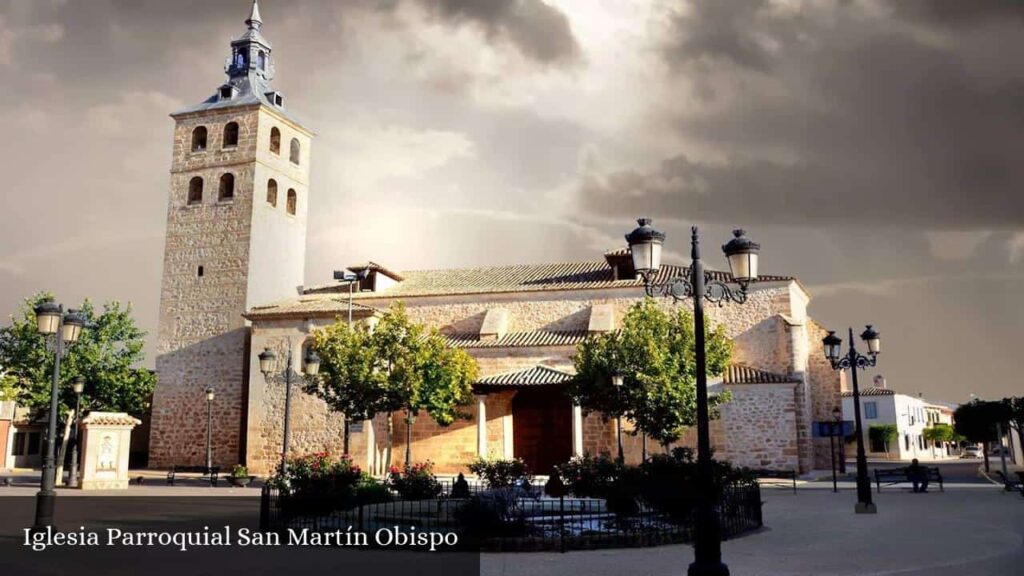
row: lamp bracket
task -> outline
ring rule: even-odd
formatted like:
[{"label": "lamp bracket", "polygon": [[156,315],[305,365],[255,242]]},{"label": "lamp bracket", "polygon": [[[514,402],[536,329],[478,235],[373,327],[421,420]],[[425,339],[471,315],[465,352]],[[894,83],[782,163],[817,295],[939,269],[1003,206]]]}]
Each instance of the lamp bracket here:
[{"label": "lamp bracket", "polygon": [[[680,275],[662,282],[655,282],[653,272],[642,272],[641,276],[644,282],[645,292],[650,298],[659,295],[672,299],[676,303],[692,297],[695,292],[692,281],[688,277]],[[735,287],[725,282],[712,279],[710,274],[705,273],[705,283],[704,299],[713,304],[723,307],[727,301],[742,304],[747,302],[749,281],[737,282]]]}]

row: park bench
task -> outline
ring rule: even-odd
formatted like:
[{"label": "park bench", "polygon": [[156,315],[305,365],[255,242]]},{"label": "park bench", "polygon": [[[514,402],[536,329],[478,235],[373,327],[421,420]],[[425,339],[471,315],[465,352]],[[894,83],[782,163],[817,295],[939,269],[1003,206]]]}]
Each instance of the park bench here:
[{"label": "park bench", "polygon": [[776,479],[791,480],[793,493],[796,494],[796,479],[797,475],[796,471],[790,470],[753,469],[751,471],[754,476],[759,479]]},{"label": "park bench", "polygon": [[[878,493],[880,493],[883,483],[887,486],[891,486],[900,483],[907,483],[911,482],[907,472],[907,468],[897,468],[893,469],[875,469],[874,471]],[[929,484],[939,484],[940,491],[944,492],[943,480],[940,471],[937,467],[925,467],[927,474]]]},{"label": "park bench", "polygon": [[208,476],[211,486],[216,486],[220,469],[219,467],[215,466],[208,469],[206,466],[191,466],[175,465],[167,472],[167,485],[174,485],[177,475],[182,474],[198,474],[202,477]]}]

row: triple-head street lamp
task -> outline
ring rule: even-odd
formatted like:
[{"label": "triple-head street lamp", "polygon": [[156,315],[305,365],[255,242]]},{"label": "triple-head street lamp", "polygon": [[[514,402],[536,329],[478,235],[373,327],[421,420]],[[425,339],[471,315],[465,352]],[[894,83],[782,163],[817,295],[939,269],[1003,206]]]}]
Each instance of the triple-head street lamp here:
[{"label": "triple-head street lamp", "polygon": [[[281,464],[281,472],[283,476],[287,469],[287,458],[289,446],[289,430],[291,395],[291,381],[293,370],[292,345],[289,338],[284,374],[285,380],[285,401],[284,424]],[[277,363],[277,354],[268,347],[258,356],[260,370],[268,382],[276,369]],[[322,361],[313,349],[309,347],[304,359],[304,371],[307,376],[317,376]]]},{"label": "triple-head street lamp", "polygon": [[638,222],[639,226],[626,236],[636,273],[643,279],[647,296],[653,296],[659,293],[677,302],[692,297],[694,310],[697,408],[698,472],[699,499],[697,503],[694,545],[695,560],[688,568],[688,576],[727,576],[730,570],[721,560],[721,533],[711,455],[709,424],[710,416],[707,389],[707,379],[703,300],[722,306],[727,300],[742,304],[746,301],[749,285],[758,280],[758,260],[760,245],[746,238],[743,230],[735,230],[733,239],[722,247],[731,271],[731,281],[736,287],[705,273],[700,257],[698,227],[692,227],[691,248],[692,262],[688,277],[682,275],[659,282],[656,278],[661,267],[661,255],[665,234],[653,228],[651,218],[640,218]]},{"label": "triple-head street lamp", "polygon": [[55,357],[52,380],[46,451],[44,457],[40,490],[37,495],[34,530],[43,530],[53,525],[53,516],[56,496],[55,487],[55,443],[59,396],[60,362],[65,351],[77,341],[85,324],[85,317],[75,310],[69,310],[65,315],[63,306],[48,300],[41,303],[35,308],[38,332],[52,341]]},{"label": "triple-head street lamp", "polygon": [[850,345],[848,353],[844,356],[841,351],[842,339],[836,336],[834,331],[829,331],[827,336],[823,339],[824,352],[833,369],[841,371],[849,369],[852,377],[854,417],[857,448],[857,456],[856,461],[857,473],[856,477],[858,500],[854,510],[858,513],[877,513],[877,507],[872,501],[870,479],[868,475],[867,462],[863,434],[860,399],[857,370],[875,367],[880,348],[880,335],[868,324],[861,336],[868,349],[868,356],[860,355],[856,349],[852,328],[849,328]]},{"label": "triple-head street lamp", "polygon": [[70,442],[72,446],[71,459],[71,466],[67,486],[70,488],[78,488],[78,423],[81,419],[80,413],[81,407],[81,396],[84,390],[84,380],[80,375],[72,382],[72,389],[76,396],[76,403],[72,425]]}]

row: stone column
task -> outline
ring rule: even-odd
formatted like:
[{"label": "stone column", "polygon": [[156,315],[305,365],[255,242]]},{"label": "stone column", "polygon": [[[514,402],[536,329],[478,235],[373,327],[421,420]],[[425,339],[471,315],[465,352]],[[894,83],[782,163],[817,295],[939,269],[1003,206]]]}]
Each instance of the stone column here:
[{"label": "stone column", "polygon": [[514,457],[513,440],[513,426],[512,413],[503,415],[502,419],[503,433],[503,459],[511,459]]},{"label": "stone column", "polygon": [[486,396],[481,394],[477,396],[477,426],[478,454],[481,459],[487,459],[487,429],[486,406]]},{"label": "stone column", "polygon": [[582,456],[584,451],[583,446],[583,418],[581,406],[574,404],[572,408],[572,425],[573,439],[572,443],[574,456]]}]

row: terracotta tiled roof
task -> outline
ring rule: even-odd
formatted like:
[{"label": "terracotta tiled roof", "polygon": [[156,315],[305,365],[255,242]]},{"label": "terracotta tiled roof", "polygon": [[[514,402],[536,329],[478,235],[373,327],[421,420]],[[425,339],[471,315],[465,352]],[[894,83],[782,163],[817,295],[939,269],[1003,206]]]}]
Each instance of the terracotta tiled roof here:
[{"label": "terracotta tiled roof", "polygon": [[[860,390],[860,396],[877,396],[894,395],[895,391],[891,389],[871,387]],[[845,390],[842,394],[843,397],[852,397],[854,392]]]},{"label": "terracotta tiled roof", "polygon": [[141,424],[141,420],[135,418],[125,413],[105,412],[91,412],[86,417],[81,420],[82,424],[121,426],[136,426]]},{"label": "terracotta tiled roof", "polygon": [[798,381],[786,375],[773,373],[740,364],[734,364],[728,366],[723,378],[723,384],[777,383],[797,383]]},{"label": "terracotta tiled roof", "polygon": [[365,270],[378,271],[398,281],[404,280],[403,276],[379,264],[369,260],[368,262],[356,265],[350,266],[347,269],[352,272],[357,273]]},{"label": "terracotta tiled roof", "polygon": [[544,366],[538,365],[529,369],[499,374],[478,379],[474,385],[484,387],[512,387],[558,385],[567,383],[573,378],[573,374]]},{"label": "terracotta tiled roof", "polygon": [[458,348],[487,348],[520,347],[569,346],[578,344],[586,340],[589,333],[585,330],[577,330],[573,331],[542,331],[512,332],[493,340],[480,340],[477,333],[460,333],[443,335],[448,346]]},{"label": "terracotta tiled roof", "polygon": [[[278,302],[254,307],[244,316],[251,320],[293,316],[314,315],[321,315],[327,313],[346,314],[348,310],[348,301],[347,294],[343,297],[330,294],[319,294],[317,295],[306,295],[297,299]],[[352,302],[353,312],[361,316],[365,316],[367,312],[373,313],[381,310],[356,302]]]},{"label": "terracotta tiled roof", "polygon": [[[401,273],[405,280],[379,292],[357,292],[355,298],[384,298],[468,294],[601,289],[642,287],[642,281],[633,278],[615,280],[612,268],[603,260],[591,261],[482,267],[476,268],[407,271]],[[689,274],[688,267],[673,265],[663,265],[655,281],[664,281],[681,274]],[[347,285],[335,283],[308,288],[307,293],[325,293],[347,291]],[[731,273],[720,271],[707,271],[713,280],[732,281]],[[788,276],[762,275],[760,280],[768,282],[789,281],[795,279]]]}]

